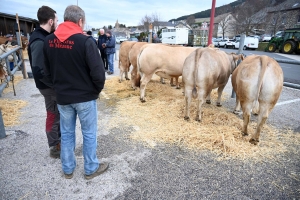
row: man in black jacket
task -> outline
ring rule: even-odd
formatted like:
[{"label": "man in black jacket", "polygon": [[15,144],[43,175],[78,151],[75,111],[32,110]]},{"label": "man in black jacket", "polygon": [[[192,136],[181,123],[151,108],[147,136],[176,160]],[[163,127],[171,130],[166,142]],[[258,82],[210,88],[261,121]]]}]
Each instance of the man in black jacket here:
[{"label": "man in black jacket", "polygon": [[50,148],[50,156],[53,158],[60,158],[60,117],[59,112],[57,106],[55,92],[52,88],[52,82],[44,76],[43,68],[44,66],[44,60],[43,49],[45,37],[55,30],[58,21],[56,13],[53,9],[47,6],[43,6],[38,10],[37,15],[40,25],[40,27],[36,28],[32,34],[30,38],[28,49],[29,59],[36,86],[44,97],[47,115],[46,122],[46,133],[48,140],[48,144]]},{"label": "man in black jacket", "polygon": [[106,43],[107,39],[107,37],[104,31],[104,29],[100,29],[99,33],[98,42],[98,48],[100,51],[102,60],[105,66],[105,70],[107,71],[108,69],[108,65],[107,56],[104,49],[103,44]]},{"label": "man in black jacket", "polygon": [[72,178],[76,165],[75,151],[76,140],[75,129],[77,115],[80,121],[83,140],[84,171],[86,179],[91,179],[103,173],[108,167],[108,163],[103,162],[99,163],[96,153],[97,151],[97,121],[98,116],[97,109],[97,101],[99,94],[104,87],[105,79],[105,69],[96,45],[93,40],[82,33],[85,22],[85,13],[79,6],[71,5],[66,8],[64,15],[64,22],[60,24],[54,33],[47,36],[44,43],[45,69],[45,75],[51,79],[55,89],[60,116],[61,128],[61,156],[62,168],[66,179]]}]

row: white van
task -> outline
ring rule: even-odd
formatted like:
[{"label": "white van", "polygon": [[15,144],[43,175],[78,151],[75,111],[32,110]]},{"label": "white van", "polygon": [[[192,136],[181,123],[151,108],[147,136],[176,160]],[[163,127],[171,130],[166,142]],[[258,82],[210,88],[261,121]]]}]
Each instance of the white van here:
[{"label": "white van", "polygon": [[[252,49],[254,50],[258,48],[258,44],[259,42],[258,38],[254,37],[245,37],[243,48],[244,50],[248,49]],[[239,48],[240,43],[239,41],[241,40],[237,40],[235,43],[235,48]]]},{"label": "white van", "polygon": [[187,45],[188,43],[188,28],[164,28],[166,29],[162,29],[162,43],[169,44]]}]

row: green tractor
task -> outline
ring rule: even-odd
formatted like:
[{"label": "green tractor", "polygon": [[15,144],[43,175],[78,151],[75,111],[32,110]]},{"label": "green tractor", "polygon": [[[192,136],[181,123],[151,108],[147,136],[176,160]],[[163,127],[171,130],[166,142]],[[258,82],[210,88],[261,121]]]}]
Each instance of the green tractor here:
[{"label": "green tractor", "polygon": [[265,50],[270,52],[274,52],[278,49],[280,53],[291,54],[295,52],[296,54],[300,54],[300,28],[292,28],[294,29],[289,29],[285,30],[282,36],[272,37],[272,38],[269,43]]}]

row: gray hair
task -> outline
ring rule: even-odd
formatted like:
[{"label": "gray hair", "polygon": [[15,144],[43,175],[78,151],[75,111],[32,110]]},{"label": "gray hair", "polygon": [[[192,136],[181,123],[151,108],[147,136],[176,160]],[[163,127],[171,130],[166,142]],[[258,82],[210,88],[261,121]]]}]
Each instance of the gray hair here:
[{"label": "gray hair", "polygon": [[84,24],[85,20],[85,13],[79,6],[73,5],[71,5],[69,6],[65,9],[64,16],[64,21],[70,21],[76,23],[78,23],[81,18]]}]

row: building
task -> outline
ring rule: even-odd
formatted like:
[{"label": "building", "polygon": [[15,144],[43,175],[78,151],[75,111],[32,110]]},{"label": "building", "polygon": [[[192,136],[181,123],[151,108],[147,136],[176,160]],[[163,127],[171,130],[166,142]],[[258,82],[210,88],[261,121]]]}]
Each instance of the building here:
[{"label": "building", "polygon": [[[18,30],[18,27],[16,23],[16,16],[14,15],[4,13],[0,13],[0,36],[4,36],[7,34],[11,34],[16,35],[16,30]],[[38,20],[25,17],[19,16],[18,15],[20,25],[20,30],[23,35],[26,36],[26,35],[31,33],[35,28],[39,26]]]}]

